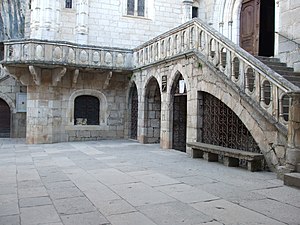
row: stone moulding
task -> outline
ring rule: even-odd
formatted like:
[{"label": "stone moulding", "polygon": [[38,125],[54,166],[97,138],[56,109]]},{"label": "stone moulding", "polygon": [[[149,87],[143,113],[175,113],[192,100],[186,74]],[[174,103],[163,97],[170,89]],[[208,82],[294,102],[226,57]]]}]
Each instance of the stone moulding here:
[{"label": "stone moulding", "polygon": [[96,46],[82,45],[66,42],[58,42],[43,40],[24,39],[22,40],[12,40],[4,42],[4,59],[1,63],[4,65],[24,65],[47,66],[51,67],[56,66],[62,66],[76,68],[103,69],[123,71],[131,71],[133,68],[132,58],[133,60],[133,51],[128,49],[101,47]]}]

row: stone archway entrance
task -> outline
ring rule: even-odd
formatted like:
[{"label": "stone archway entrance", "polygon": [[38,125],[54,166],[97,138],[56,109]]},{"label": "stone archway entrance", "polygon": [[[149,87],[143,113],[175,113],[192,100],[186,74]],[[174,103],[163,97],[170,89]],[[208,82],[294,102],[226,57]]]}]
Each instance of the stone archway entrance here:
[{"label": "stone archway entrance", "polygon": [[158,82],[155,78],[151,78],[146,88],[145,103],[146,110],[145,111],[145,129],[146,127],[145,143],[160,143],[160,139],[161,119],[161,94]]},{"label": "stone archway entrance", "polygon": [[243,0],[242,3],[240,18],[240,46],[250,53],[254,55],[267,56],[274,56],[274,46],[275,24],[275,4],[274,0]]},{"label": "stone archway entrance", "polygon": [[181,151],[186,151],[186,141],[187,119],[187,96],[185,82],[181,74],[179,74],[173,85],[171,92],[173,97],[173,123],[172,148]]},{"label": "stone archway entrance", "polygon": [[9,138],[10,136],[10,118],[11,118],[9,105],[2,99],[0,99],[0,138]]},{"label": "stone archway entrance", "polygon": [[130,129],[129,131],[131,140],[132,139],[137,139],[138,118],[138,95],[137,88],[135,84],[133,84],[130,90],[130,108]]}]

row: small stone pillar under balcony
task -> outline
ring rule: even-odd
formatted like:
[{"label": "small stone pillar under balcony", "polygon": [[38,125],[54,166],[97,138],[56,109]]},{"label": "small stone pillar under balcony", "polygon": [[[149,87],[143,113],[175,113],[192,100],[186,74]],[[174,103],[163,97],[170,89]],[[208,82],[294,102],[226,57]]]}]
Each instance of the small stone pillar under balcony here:
[{"label": "small stone pillar under balcony", "polygon": [[291,101],[289,111],[288,132],[288,143],[286,151],[286,168],[292,171],[295,171],[296,169],[297,164],[300,163],[300,92],[294,92],[289,94],[290,98],[291,96]]}]

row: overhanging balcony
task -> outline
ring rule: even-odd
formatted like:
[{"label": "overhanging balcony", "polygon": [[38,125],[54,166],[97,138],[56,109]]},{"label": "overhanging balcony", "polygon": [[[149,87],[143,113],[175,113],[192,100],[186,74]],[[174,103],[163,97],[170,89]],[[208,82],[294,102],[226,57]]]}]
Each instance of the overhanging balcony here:
[{"label": "overhanging balcony", "polygon": [[1,63],[5,66],[10,67],[22,67],[32,65],[44,68],[64,67],[69,69],[104,70],[117,71],[115,72],[131,71],[133,66],[132,60],[133,56],[132,50],[117,48],[102,47],[86,45],[81,45],[68,42],[63,42],[42,40],[24,39],[22,40],[13,40],[4,42],[4,55]]}]

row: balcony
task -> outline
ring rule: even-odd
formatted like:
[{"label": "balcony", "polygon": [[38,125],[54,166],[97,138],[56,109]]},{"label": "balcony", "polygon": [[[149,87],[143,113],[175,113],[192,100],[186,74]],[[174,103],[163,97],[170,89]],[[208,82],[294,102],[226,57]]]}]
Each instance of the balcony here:
[{"label": "balcony", "polygon": [[4,57],[1,62],[4,66],[15,67],[21,67],[31,65],[37,66],[43,68],[47,68],[64,67],[74,69],[109,70],[118,72],[127,71],[131,71],[133,66],[132,60],[133,56],[132,50],[116,48],[102,47],[75,44],[73,43],[42,40],[24,39],[22,40],[13,40],[4,42]]}]

